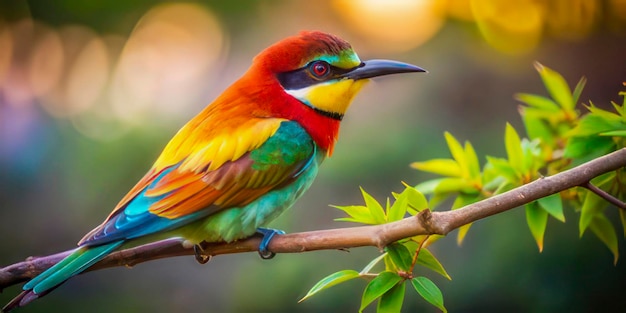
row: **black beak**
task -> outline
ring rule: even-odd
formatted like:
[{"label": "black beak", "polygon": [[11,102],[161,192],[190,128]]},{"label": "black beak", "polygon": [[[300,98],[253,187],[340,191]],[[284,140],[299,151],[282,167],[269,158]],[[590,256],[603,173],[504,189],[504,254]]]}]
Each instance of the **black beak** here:
[{"label": "black beak", "polygon": [[376,59],[363,62],[359,67],[357,67],[351,71],[341,75],[346,78],[355,80],[366,79],[385,75],[401,73],[420,72],[427,72],[427,71],[417,66],[411,64],[389,60]]}]

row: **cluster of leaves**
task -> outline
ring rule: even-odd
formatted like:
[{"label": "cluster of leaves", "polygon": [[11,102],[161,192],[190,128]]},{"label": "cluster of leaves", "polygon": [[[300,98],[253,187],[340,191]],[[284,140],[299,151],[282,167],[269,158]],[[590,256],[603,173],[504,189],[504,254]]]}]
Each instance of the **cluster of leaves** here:
[{"label": "cluster of leaves", "polygon": [[[626,91],[619,94],[624,97],[624,104],[611,103],[615,112],[600,109],[591,103],[584,106],[589,112],[583,116],[575,109],[586,81],[582,78],[572,92],[563,77],[556,72],[538,63],[536,67],[551,97],[523,93],[515,96],[522,104],[520,111],[528,138],[521,138],[513,126],[506,124],[504,139],[507,157],[501,158],[486,156],[487,161],[481,169],[475,151],[468,141],[463,146],[449,133],[444,134],[453,159],[439,159],[412,163],[413,168],[443,176],[420,184],[415,188],[431,196],[430,207],[435,208],[445,199],[456,196],[452,210],[480,200],[515,188],[547,175],[552,175],[626,146]],[[610,204],[596,193],[584,188],[576,189],[542,198],[525,205],[527,223],[540,251],[543,249],[543,241],[549,215],[561,222],[565,222],[564,207],[570,207],[579,212],[579,233],[581,237],[588,228],[610,249],[616,263],[618,258],[618,245],[616,229],[603,212]],[[622,169],[596,178],[590,184],[617,198],[626,197],[626,172]],[[457,242],[461,243],[470,225],[466,225],[459,232]],[[620,210],[621,222],[626,237],[626,222],[624,210]]]},{"label": "cluster of leaves", "polygon": [[[426,236],[422,235],[404,239],[387,246],[382,254],[373,260],[359,272],[352,270],[343,270],[332,274],[319,281],[300,301],[307,299],[321,291],[338,284],[357,278],[369,279],[361,300],[360,312],[378,298],[377,312],[400,312],[405,295],[406,285],[410,284],[420,296],[433,305],[446,312],[443,302],[443,296],[439,288],[427,277],[413,275],[415,266],[419,265],[429,269],[449,279],[450,277],[441,264],[427,247],[442,236]],[[349,216],[336,220],[375,225],[393,222],[403,219],[408,214],[415,215],[422,210],[427,208],[428,204],[426,197],[414,188],[408,186],[401,194],[393,193],[395,200],[392,206],[388,197],[385,208],[370,195],[361,189],[365,202],[365,206],[335,206],[344,212]],[[384,270],[375,274],[371,271],[382,261],[384,265]]]},{"label": "cluster of leaves", "polygon": [[[560,74],[538,63],[536,67],[550,97],[530,94],[519,94],[515,97],[521,102],[520,111],[528,138],[521,138],[517,130],[507,122],[505,129],[504,140],[507,157],[503,158],[487,156],[485,164],[481,167],[478,156],[470,142],[466,141],[463,145],[450,133],[444,133],[452,159],[435,159],[411,164],[416,169],[442,176],[413,187],[409,186],[400,194],[393,193],[395,200],[392,206],[388,198],[385,208],[362,189],[365,206],[337,206],[349,216],[337,220],[376,225],[400,220],[408,214],[413,215],[427,208],[433,210],[443,206],[445,200],[453,198],[452,206],[453,210],[521,186],[546,175],[554,174],[626,146],[626,91],[619,94],[625,98],[623,104],[611,103],[615,112],[598,108],[591,103],[585,106],[589,113],[582,115],[575,109],[586,81],[583,77],[572,91]],[[432,235],[407,238],[386,247],[384,253],[370,262],[362,271],[344,270],[332,274],[319,281],[301,301],[305,300],[323,290],[355,278],[363,278],[369,280],[362,297],[360,312],[378,298],[377,312],[400,312],[406,287],[409,282],[422,298],[445,312],[442,293],[432,281],[424,276],[415,276],[415,264],[424,267],[451,279],[443,267],[427,248],[441,236]],[[611,250],[616,263],[618,256],[617,231],[604,212],[609,205],[606,198],[621,199],[626,198],[626,170],[622,169],[595,178],[585,186],[543,198],[525,205],[527,224],[541,252],[549,215],[561,222],[565,222],[564,207],[570,207],[580,213],[579,228],[581,237],[588,228]],[[457,243],[461,244],[471,225],[467,224],[459,229]],[[626,237],[626,210],[620,210],[620,220]],[[382,260],[385,269],[377,273],[371,272]]]}]

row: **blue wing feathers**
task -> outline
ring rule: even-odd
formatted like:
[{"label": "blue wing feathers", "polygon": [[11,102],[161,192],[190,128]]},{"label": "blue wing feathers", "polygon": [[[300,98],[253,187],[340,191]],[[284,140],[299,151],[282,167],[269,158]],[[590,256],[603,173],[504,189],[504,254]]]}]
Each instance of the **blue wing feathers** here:
[{"label": "blue wing feathers", "polygon": [[81,245],[93,246],[119,240],[132,239],[162,231],[170,230],[181,226],[189,222],[200,218],[209,214],[209,210],[202,210],[195,213],[174,219],[170,219],[158,216],[148,211],[151,205],[166,197],[169,194],[153,197],[145,196],[145,191],[158,184],[162,178],[170,172],[178,168],[179,164],[173,166],[162,171],[158,177],[143,191],[130,201],[124,209],[119,211],[113,216],[96,232],[89,238],[82,241]]}]

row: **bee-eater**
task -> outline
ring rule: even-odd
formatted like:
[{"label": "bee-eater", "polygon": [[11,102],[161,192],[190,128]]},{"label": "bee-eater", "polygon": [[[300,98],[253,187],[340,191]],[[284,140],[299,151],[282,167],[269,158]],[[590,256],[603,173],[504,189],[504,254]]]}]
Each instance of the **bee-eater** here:
[{"label": "bee-eater", "polygon": [[266,247],[276,231],[262,228],[291,206],[310,186],[323,160],[331,155],[338,137],[339,125],[353,98],[369,78],[396,73],[425,72],[421,68],[409,64],[386,60],[361,61],[349,43],[333,35],[316,31],[306,31],[278,42],[258,54],[245,74],[229,87],[208,106],[178,131],[146,174],[121,200],[103,223],[84,236],[72,254],[23,285],[23,292],[4,307],[3,312],[19,307],[47,294],[68,279],[93,265],[112,251],[167,238],[180,238],[184,245],[197,247],[200,242],[231,242],[261,232],[264,236],[259,249],[262,256],[272,256]]}]

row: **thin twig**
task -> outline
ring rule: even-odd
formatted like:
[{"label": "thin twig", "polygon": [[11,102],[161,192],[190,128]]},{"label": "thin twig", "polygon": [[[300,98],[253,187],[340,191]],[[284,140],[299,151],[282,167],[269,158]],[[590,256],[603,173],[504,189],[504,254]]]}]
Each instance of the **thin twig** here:
[{"label": "thin twig", "polygon": [[579,186],[585,188],[594,193],[608,202],[612,204],[621,209],[626,210],[626,202],[624,202],[618,199],[607,192],[594,185],[589,181]]},{"label": "thin twig", "polygon": [[419,256],[419,254],[425,243],[429,238],[431,236],[427,235],[420,241],[418,246],[413,257],[412,262],[410,269],[410,272],[413,272],[415,265]]}]

